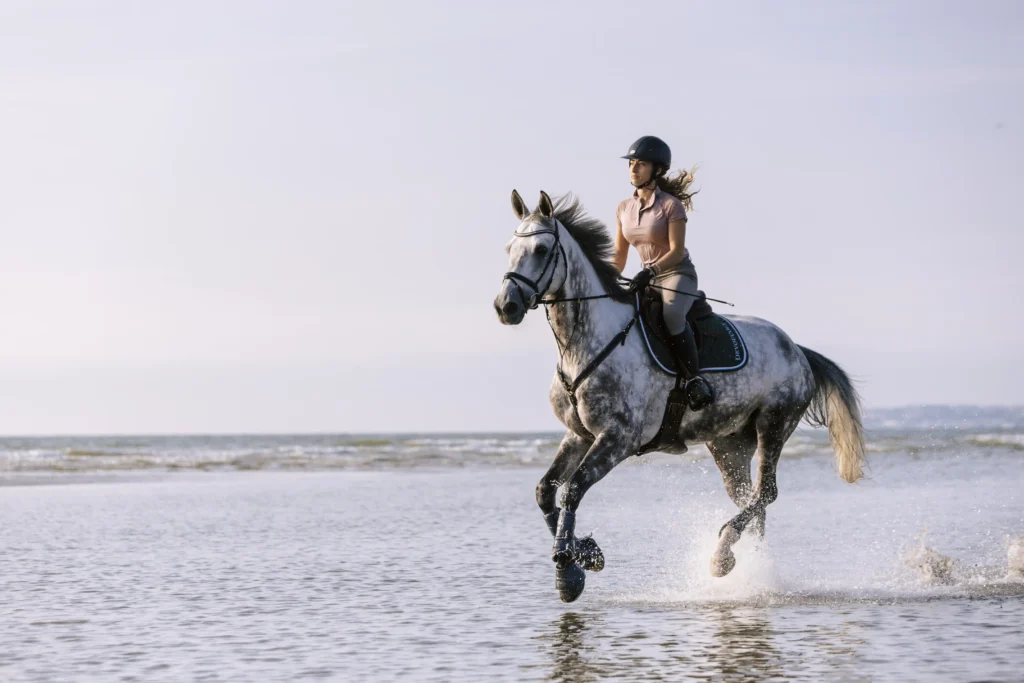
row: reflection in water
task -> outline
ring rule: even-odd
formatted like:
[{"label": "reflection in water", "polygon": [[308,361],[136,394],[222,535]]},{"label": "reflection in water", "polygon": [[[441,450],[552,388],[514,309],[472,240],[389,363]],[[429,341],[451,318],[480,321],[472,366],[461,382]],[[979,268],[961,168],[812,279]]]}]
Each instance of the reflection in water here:
[{"label": "reflection in water", "polygon": [[784,656],[776,645],[774,632],[765,613],[757,608],[714,606],[700,609],[641,610],[631,628],[618,623],[610,632],[603,628],[603,618],[597,614],[565,613],[551,623],[548,635],[544,636],[552,666],[549,681],[591,681],[613,676],[636,678],[680,677],[732,681],[785,679],[790,677]]},{"label": "reflection in water", "polygon": [[[863,643],[859,624],[840,611],[835,619],[811,625],[812,620],[787,608],[729,604],[707,604],[659,608],[640,608],[627,614],[604,611],[568,612],[551,622],[539,638],[546,659],[550,662],[549,681],[593,681],[613,677],[632,679],[688,679],[723,681],[775,681],[830,676],[853,681],[864,680],[859,651]],[[805,625],[795,630],[788,623],[791,619]]]},{"label": "reflection in water", "polygon": [[702,663],[698,668],[702,671],[713,675],[720,680],[766,680],[785,677],[784,659],[775,644],[775,633],[761,611],[756,609],[728,607],[713,607],[704,613],[712,629],[709,641],[701,644],[702,654],[698,655]]},{"label": "reflection in water", "polygon": [[597,680],[599,672],[592,665],[585,647],[584,637],[587,630],[587,617],[573,612],[566,612],[551,624],[553,633],[550,645],[550,653],[554,661],[550,680],[568,682]]},{"label": "reflection in water", "polygon": [[[830,672],[830,676],[844,680],[865,680],[859,669],[860,657],[859,648],[863,643],[857,624],[851,622],[846,614],[838,614],[839,619],[831,623],[813,623],[811,619],[804,620],[805,627],[795,632],[784,623],[791,618],[798,622],[804,619],[796,613],[763,609],[759,607],[722,606],[709,606],[704,613],[712,629],[710,642],[705,645],[699,669],[718,680],[787,680]],[[776,619],[782,619],[777,628],[771,622]]]}]

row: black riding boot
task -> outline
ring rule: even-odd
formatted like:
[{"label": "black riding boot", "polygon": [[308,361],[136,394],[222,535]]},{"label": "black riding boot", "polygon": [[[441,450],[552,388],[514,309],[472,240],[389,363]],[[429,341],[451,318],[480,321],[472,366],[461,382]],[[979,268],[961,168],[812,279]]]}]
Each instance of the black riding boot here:
[{"label": "black riding boot", "polygon": [[685,387],[688,404],[691,410],[697,411],[710,404],[714,401],[714,393],[710,383],[700,375],[698,352],[695,339],[691,328],[688,323],[683,332],[670,337],[672,348],[677,357],[683,365],[683,372],[688,378]]}]

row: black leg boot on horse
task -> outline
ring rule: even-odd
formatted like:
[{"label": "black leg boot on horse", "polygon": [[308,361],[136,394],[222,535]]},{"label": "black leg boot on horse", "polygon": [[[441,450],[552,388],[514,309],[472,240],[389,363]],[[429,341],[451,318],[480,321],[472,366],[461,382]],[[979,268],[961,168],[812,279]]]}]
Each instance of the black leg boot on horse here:
[{"label": "black leg boot on horse", "polygon": [[563,507],[559,510],[555,530],[552,558],[556,566],[556,587],[563,602],[574,602],[585,589],[586,574],[584,569],[579,562],[579,553],[577,540],[574,535],[575,523],[575,513]]},{"label": "black leg boot on horse", "polygon": [[672,351],[681,364],[681,370],[688,378],[685,387],[685,391],[688,405],[691,410],[698,411],[714,402],[714,392],[712,386],[700,373],[698,351],[693,331],[688,322],[683,331],[670,337]]},{"label": "black leg boot on horse", "polygon": [[[582,568],[588,571],[599,572],[603,570],[605,563],[603,553],[595,540],[589,535],[582,538],[574,538],[574,552],[576,560]],[[554,511],[544,516],[545,521],[553,537],[557,535],[558,523],[561,510],[557,507]]]}]

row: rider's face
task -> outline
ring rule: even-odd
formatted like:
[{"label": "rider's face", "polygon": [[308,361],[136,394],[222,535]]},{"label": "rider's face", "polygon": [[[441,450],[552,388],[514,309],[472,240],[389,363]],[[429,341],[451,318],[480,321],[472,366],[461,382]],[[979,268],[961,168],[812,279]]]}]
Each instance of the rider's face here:
[{"label": "rider's face", "polygon": [[629,171],[631,184],[637,187],[643,186],[650,181],[653,173],[653,166],[650,162],[633,159],[629,160]]}]

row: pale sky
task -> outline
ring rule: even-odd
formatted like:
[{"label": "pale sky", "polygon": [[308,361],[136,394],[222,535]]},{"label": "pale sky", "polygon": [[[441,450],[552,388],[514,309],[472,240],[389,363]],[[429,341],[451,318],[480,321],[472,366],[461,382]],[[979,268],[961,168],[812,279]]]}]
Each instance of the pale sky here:
[{"label": "pale sky", "polygon": [[687,238],[703,290],[738,304],[731,311],[771,319],[799,342],[833,358],[856,377],[867,407],[923,403],[1024,404],[1022,184],[1024,180],[1024,4],[1017,2],[448,2],[57,2],[1,0],[0,25],[0,432],[8,434],[557,429],[546,397],[556,358],[554,341],[539,311],[517,329],[499,325],[491,306],[507,264],[503,247],[516,224],[507,198],[514,187],[534,206],[538,192],[575,192],[593,215],[612,224],[616,204],[631,192],[621,155],[639,135],[657,134],[671,144],[677,166],[700,165]]}]

